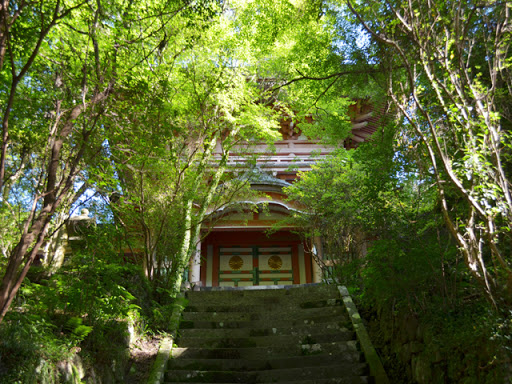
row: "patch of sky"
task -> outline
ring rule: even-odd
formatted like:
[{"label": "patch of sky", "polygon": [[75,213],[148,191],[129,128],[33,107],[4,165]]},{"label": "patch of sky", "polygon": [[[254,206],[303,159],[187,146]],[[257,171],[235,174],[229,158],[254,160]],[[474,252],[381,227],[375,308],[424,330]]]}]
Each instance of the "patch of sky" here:
[{"label": "patch of sky", "polygon": [[[98,224],[107,223],[114,223],[114,217],[110,208],[110,204],[109,199],[92,188],[87,188],[84,192],[73,204],[69,212],[69,216],[79,216],[84,208],[89,211],[89,216],[94,218]],[[77,191],[83,186],[83,182],[79,183],[76,183],[74,187],[75,191]]]},{"label": "patch of sky", "polygon": [[358,23],[352,20],[353,16],[347,9],[334,2],[328,2],[326,5],[326,14],[332,15],[329,19],[334,25],[336,33],[333,42],[333,47],[340,53],[343,58],[342,64],[356,64],[355,58],[364,58],[367,64],[377,64],[377,60],[371,53],[371,35]]},{"label": "patch of sky", "polygon": [[[98,223],[111,223],[115,220],[109,206],[111,204],[109,197],[92,187],[86,189],[76,200],[72,205],[69,214],[71,216],[75,216],[80,215],[82,209],[87,208],[95,218]],[[102,144],[104,152],[108,158],[111,158],[111,152],[109,143],[107,139],[105,139]],[[77,192],[83,187],[85,181],[81,180],[74,183],[74,191]],[[114,170],[113,177],[115,181],[119,181],[119,176],[115,168],[115,162],[111,160],[111,165]],[[119,182],[115,182],[115,190],[110,195],[115,193],[122,194],[122,189]]]}]

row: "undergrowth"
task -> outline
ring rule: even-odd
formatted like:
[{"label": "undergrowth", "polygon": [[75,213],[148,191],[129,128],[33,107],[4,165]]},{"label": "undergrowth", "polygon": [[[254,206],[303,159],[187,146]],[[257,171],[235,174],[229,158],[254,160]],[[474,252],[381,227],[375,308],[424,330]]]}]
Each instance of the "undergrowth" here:
[{"label": "undergrowth", "polygon": [[82,383],[80,376],[86,381],[93,376],[103,376],[107,382],[113,380],[122,381],[129,355],[129,346],[134,337],[144,337],[169,330],[170,315],[176,304],[163,293],[153,293],[153,287],[143,275],[139,265],[125,261],[114,248],[116,243],[109,227],[99,227],[91,230],[58,271],[50,275],[47,269],[40,266],[32,267],[9,312],[0,326],[0,383],[12,384],[51,383]]}]

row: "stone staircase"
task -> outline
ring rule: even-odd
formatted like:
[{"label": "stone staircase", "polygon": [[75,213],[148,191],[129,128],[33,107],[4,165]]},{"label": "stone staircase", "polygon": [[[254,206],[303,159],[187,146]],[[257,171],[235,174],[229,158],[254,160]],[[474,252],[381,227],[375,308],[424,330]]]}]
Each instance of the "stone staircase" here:
[{"label": "stone staircase", "polygon": [[349,318],[335,286],[318,285],[295,287],[284,289],[202,291],[186,293],[189,302],[180,325],[177,347],[173,349],[165,379],[166,383],[335,383],[372,383],[368,367],[360,350]]}]

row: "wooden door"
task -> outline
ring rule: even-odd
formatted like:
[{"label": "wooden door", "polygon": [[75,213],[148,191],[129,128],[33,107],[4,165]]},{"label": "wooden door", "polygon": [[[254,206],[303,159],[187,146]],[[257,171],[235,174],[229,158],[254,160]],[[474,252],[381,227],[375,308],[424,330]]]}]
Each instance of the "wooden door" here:
[{"label": "wooden door", "polygon": [[255,263],[253,252],[253,247],[240,247],[234,246],[232,247],[220,247],[219,252],[219,286],[232,286],[236,287],[257,285],[255,279],[254,273]]},{"label": "wooden door", "polygon": [[219,247],[219,286],[232,286],[237,287],[259,285],[274,285],[293,284],[293,280],[292,246],[252,246],[246,247],[235,246],[231,247]]},{"label": "wooden door", "polygon": [[292,246],[274,246],[272,247],[258,247],[258,257],[259,265],[258,269],[259,275],[259,285],[286,285],[293,284],[292,252]]}]

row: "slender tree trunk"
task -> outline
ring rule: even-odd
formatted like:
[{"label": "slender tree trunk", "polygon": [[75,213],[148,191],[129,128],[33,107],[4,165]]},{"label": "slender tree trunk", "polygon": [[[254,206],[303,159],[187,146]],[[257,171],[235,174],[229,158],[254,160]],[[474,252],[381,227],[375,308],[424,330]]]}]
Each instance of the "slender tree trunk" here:
[{"label": "slender tree trunk", "polygon": [[184,269],[188,263],[191,254],[190,249],[190,243],[192,231],[193,202],[190,198],[186,203],[185,207],[184,218],[184,227],[185,229],[179,254],[175,261],[177,265],[173,270],[174,275],[172,279],[172,291],[174,295],[180,292],[182,282],[183,278],[183,273]]},{"label": "slender tree trunk", "polygon": [[35,258],[39,249],[43,244],[50,221],[49,219],[41,218],[38,227],[43,222],[43,227],[39,233],[37,242],[34,245],[28,257],[22,270],[18,274],[18,270],[25,258],[26,252],[28,248],[31,244],[34,236],[30,234],[21,239],[17,246],[14,249],[8,264],[0,289],[0,325],[3,320],[11,304]]},{"label": "slender tree trunk", "polygon": [[[82,137],[81,147],[74,157],[68,159],[66,166],[67,176],[59,175],[62,158],[62,150],[64,142],[71,134],[74,126],[74,121],[88,108],[96,106],[105,100],[111,92],[113,85],[113,81],[103,91],[94,95],[89,103],[76,106],[72,109],[58,136],[58,139],[53,141],[50,150],[51,155],[46,171],[46,186],[43,201],[43,208],[37,213],[39,197],[34,198],[31,212],[25,223],[23,233],[18,243],[11,253],[0,287],[0,325],[30,267],[45,239],[49,225],[55,212],[70,195],[79,165],[83,157],[86,144],[89,140],[94,127]],[[93,119],[104,112],[100,110],[95,113]],[[30,247],[33,247],[28,257],[27,252]]]}]

